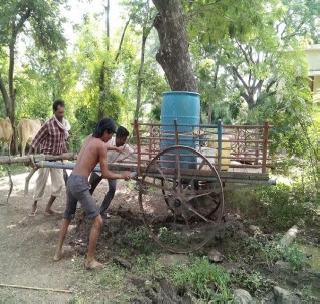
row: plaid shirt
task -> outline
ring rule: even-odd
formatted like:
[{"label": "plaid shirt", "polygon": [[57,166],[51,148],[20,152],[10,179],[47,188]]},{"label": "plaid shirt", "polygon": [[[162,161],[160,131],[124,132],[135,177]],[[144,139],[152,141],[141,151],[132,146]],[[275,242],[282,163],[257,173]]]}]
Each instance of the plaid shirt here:
[{"label": "plaid shirt", "polygon": [[59,127],[57,123],[54,118],[52,118],[44,124],[38,132],[34,138],[31,145],[36,153],[41,152],[39,153],[50,155],[59,155],[67,152],[66,143],[66,138],[65,131]]}]

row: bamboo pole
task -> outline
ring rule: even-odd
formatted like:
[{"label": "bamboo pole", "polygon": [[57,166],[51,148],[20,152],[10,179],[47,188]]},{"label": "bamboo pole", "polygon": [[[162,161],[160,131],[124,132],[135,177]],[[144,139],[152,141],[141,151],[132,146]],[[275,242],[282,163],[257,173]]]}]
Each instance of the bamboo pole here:
[{"label": "bamboo pole", "polygon": [[63,153],[65,154],[57,155],[58,156],[52,155],[46,155],[42,154],[34,155],[29,155],[21,157],[14,157],[6,156],[0,157],[0,165],[7,164],[7,165],[12,164],[23,164],[28,165],[32,164],[34,159],[34,162],[47,161],[71,160],[75,160],[77,156],[73,153]]},{"label": "bamboo pole", "polygon": [[54,292],[67,293],[72,293],[72,291],[70,290],[59,289],[51,288],[46,288],[38,287],[26,286],[20,285],[4,284],[0,283],[0,287],[16,288],[21,289],[37,290],[48,291]]}]

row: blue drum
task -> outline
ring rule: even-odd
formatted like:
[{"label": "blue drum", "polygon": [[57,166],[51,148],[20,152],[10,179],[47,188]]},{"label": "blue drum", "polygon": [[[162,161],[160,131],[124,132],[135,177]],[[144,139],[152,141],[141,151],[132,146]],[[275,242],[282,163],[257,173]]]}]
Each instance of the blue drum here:
[{"label": "blue drum", "polygon": [[[161,150],[173,145],[176,145],[174,121],[177,121],[177,128],[179,135],[179,139],[178,144],[195,148],[199,144],[197,136],[193,136],[195,130],[200,123],[200,95],[194,92],[178,91],[164,92],[161,110],[161,135],[162,139],[160,145]],[[194,168],[197,160],[195,156],[188,156],[185,151],[184,154],[180,156],[181,168],[190,169]],[[162,167],[171,168],[175,167],[175,156],[162,156],[161,161]]]}]

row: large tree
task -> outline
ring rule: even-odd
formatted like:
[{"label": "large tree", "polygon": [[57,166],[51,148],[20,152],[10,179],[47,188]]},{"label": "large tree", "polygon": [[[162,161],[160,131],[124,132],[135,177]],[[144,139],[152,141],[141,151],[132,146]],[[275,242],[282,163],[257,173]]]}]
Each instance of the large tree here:
[{"label": "large tree", "polygon": [[197,91],[197,84],[192,67],[189,51],[186,29],[186,22],[181,1],[179,0],[152,0],[158,11],[158,13],[154,21],[154,25],[158,33],[160,42],[160,47],[156,57],[157,60],[162,67],[168,80],[170,86],[172,90],[189,91]]},{"label": "large tree", "polygon": [[[6,114],[10,120],[15,131],[16,123],[16,97],[15,79],[14,75],[17,56],[17,44],[19,40],[23,35],[29,38],[33,38],[35,43],[35,47],[42,48],[47,51],[54,51],[60,48],[64,47],[64,39],[62,35],[62,20],[59,14],[59,7],[63,1],[26,0],[22,1],[16,0],[0,0],[0,45],[2,60],[8,63],[7,69],[0,68],[0,89],[5,106]],[[15,133],[14,131],[13,150],[15,151],[16,146]]]}]

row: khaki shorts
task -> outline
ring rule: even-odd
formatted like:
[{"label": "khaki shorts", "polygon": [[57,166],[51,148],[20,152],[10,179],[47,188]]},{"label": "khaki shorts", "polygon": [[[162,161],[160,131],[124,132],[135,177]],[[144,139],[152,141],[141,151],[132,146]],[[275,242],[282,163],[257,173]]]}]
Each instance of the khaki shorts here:
[{"label": "khaki shorts", "polygon": [[76,211],[77,202],[79,201],[83,210],[85,211],[86,217],[90,218],[90,219],[94,218],[100,214],[95,201],[89,191],[90,185],[89,187],[88,178],[84,176],[80,176],[71,174],[68,179],[67,186],[67,202],[66,209],[64,213],[64,218],[69,220],[73,219]]}]

